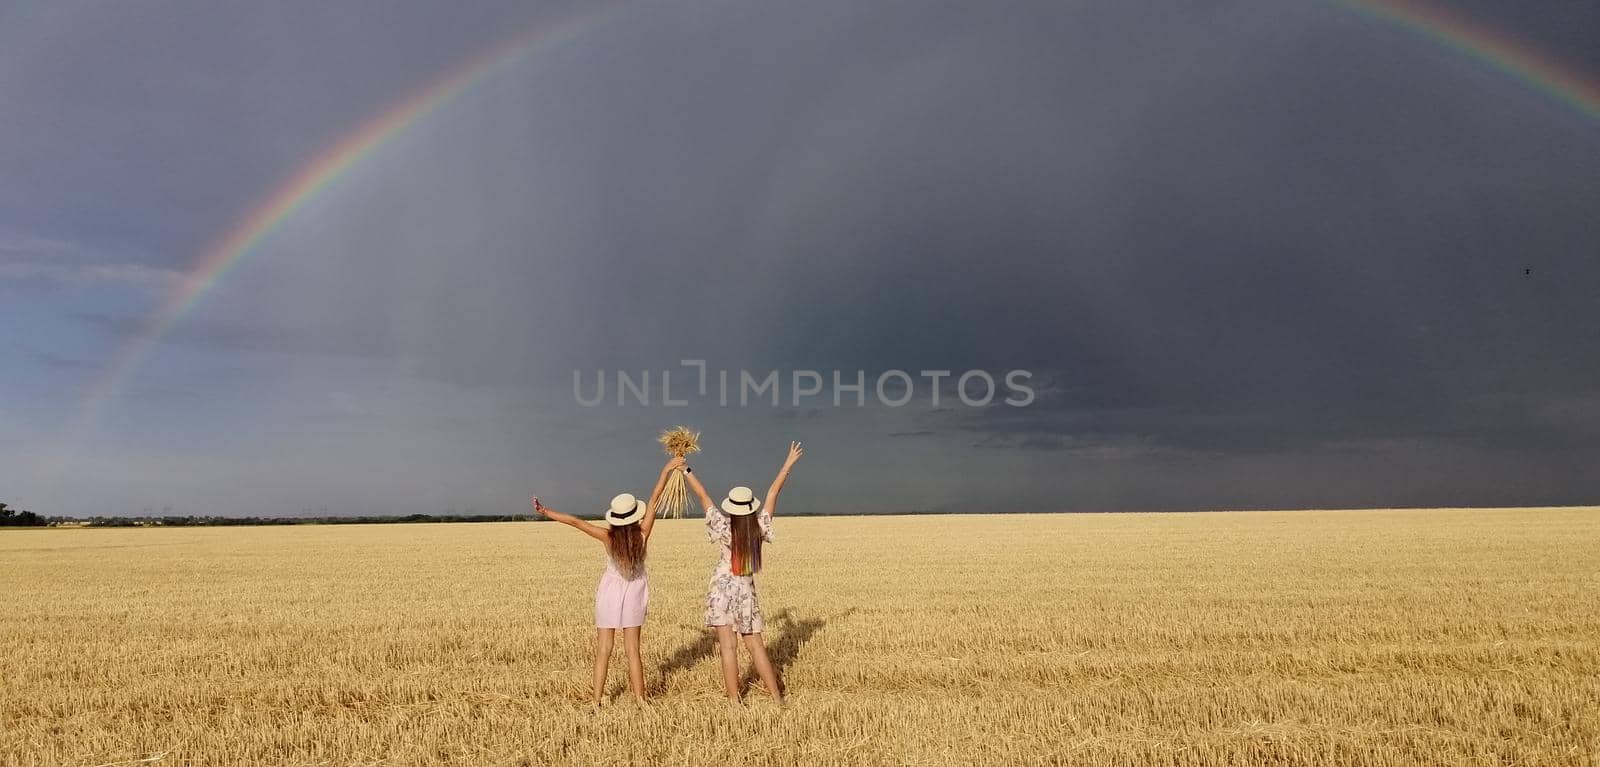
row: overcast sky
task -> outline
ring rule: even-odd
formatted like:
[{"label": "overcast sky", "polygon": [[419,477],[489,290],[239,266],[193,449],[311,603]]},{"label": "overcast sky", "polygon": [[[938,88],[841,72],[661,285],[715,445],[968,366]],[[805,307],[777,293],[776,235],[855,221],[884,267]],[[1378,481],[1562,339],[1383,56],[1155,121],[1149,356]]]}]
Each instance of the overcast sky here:
[{"label": "overcast sky", "polygon": [[[764,489],[791,438],[809,447],[784,502],[793,513],[936,510],[1023,511],[1588,503],[1600,494],[1600,121],[1420,35],[1321,2],[1093,3],[786,3],[56,2],[0,0],[0,500],[45,514],[342,514],[523,511],[530,492],[573,510],[599,509],[616,491],[646,492],[660,460],[654,433],[679,422],[705,431],[696,465],[715,493],[737,483]],[[294,214],[185,315],[91,420],[83,400],[204,253],[314,156],[435,79],[505,40],[554,28],[576,29],[466,91],[383,145]],[[1444,6],[1600,81],[1600,5],[1475,1]],[[974,408],[918,376],[905,406],[885,407],[871,385],[884,370],[988,370],[1002,386],[993,404]],[[780,372],[781,405],[718,406],[715,371]],[[833,407],[832,386],[793,405],[793,370],[864,372],[867,404]],[[674,397],[697,394],[680,359],[706,359],[713,388],[680,408],[661,404],[660,373],[672,370]],[[652,373],[652,403],[615,405],[616,370]],[[585,408],[574,394],[574,371],[608,376],[608,402]],[[1008,370],[1030,370],[1031,404],[1003,405]]]}]

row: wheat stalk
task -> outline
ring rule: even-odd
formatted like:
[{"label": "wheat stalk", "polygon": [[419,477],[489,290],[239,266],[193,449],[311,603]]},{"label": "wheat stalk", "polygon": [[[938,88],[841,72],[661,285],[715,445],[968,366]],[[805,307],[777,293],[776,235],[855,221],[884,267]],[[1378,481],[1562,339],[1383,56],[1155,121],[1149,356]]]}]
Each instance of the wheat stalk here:
[{"label": "wheat stalk", "polygon": [[[677,518],[684,516],[690,506],[683,471],[675,470],[668,477],[658,504],[667,517]],[[662,432],[658,437],[658,441],[669,456],[683,457],[699,451],[699,433],[680,425]]]},{"label": "wheat stalk", "polygon": [[[781,709],[757,679],[739,711],[723,706],[717,651],[693,605],[707,574],[703,525],[663,523],[652,533],[649,567],[655,599],[643,639],[649,705],[632,704],[621,650],[614,651],[603,711],[590,711],[595,635],[580,629],[592,606],[597,552],[560,525],[477,524],[0,530],[0,763],[3,767],[233,765],[373,767],[651,764],[678,767],[762,762],[773,767],[998,764],[1094,767],[1318,764],[1327,767],[1502,765],[1589,767],[1600,736],[1600,593],[1600,506],[1563,509],[815,517],[786,514],[761,579],[765,642],[791,698]],[[510,597],[511,585],[537,585],[539,598]],[[1017,631],[996,631],[984,617],[1000,616]]]}]

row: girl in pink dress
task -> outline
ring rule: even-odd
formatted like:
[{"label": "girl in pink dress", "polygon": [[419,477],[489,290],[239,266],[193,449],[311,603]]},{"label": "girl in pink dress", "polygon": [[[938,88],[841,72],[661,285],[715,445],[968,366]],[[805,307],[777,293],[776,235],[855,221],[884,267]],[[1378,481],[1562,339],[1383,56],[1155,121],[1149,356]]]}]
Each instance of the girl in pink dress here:
[{"label": "girl in pink dress", "polygon": [[644,701],[643,668],[641,654],[641,629],[648,610],[649,588],[645,562],[648,542],[657,514],[657,504],[669,474],[684,464],[683,458],[673,458],[664,466],[648,503],[637,500],[632,494],[625,493],[615,496],[604,516],[609,526],[601,527],[544,506],[537,497],[531,499],[534,509],[547,518],[574,527],[606,546],[607,564],[598,584],[595,598],[596,650],[593,684],[593,706],[601,706],[616,630],[623,630],[631,690],[637,701]]},{"label": "girl in pink dress", "polygon": [[772,521],[778,496],[793,466],[804,453],[799,442],[791,442],[787,457],[769,488],[765,504],[747,487],[734,487],[720,505],[715,505],[693,472],[686,473],[686,481],[701,501],[705,510],[708,538],[721,547],[721,557],[711,577],[706,604],[705,625],[714,628],[718,639],[725,692],[729,699],[737,703],[740,699],[736,634],[742,637],[756,671],[772,696],[781,704],[784,699],[781,683],[766,651],[762,634],[763,620],[756,593],[754,576],[762,567],[761,544],[773,540]]}]

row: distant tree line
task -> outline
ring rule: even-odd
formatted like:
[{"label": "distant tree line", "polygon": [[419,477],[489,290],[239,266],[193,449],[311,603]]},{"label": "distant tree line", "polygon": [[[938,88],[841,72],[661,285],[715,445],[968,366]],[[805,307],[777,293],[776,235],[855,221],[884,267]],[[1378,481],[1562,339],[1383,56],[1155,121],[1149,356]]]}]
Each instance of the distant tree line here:
[{"label": "distant tree line", "polygon": [[244,517],[197,515],[96,516],[84,518],[39,515],[31,511],[11,509],[7,503],[0,503],[0,527],[88,526],[113,527],[169,526],[178,527],[219,526],[267,526],[290,525],[495,522],[545,521],[533,514],[489,515],[448,513],[442,514],[380,515],[348,516]]},{"label": "distant tree line", "polygon": [[11,509],[7,503],[0,503],[0,527],[32,527],[45,526],[49,524],[49,520],[31,511]]},{"label": "distant tree line", "polygon": [[[94,516],[85,518],[39,515],[33,512],[10,509],[7,504],[0,503],[0,527],[84,526],[93,527],[146,527],[153,526],[176,527],[314,525],[424,523],[449,523],[549,521],[532,514],[488,515],[448,513],[435,514],[333,516],[235,517],[231,516],[187,515]],[[967,513],[956,510],[916,510],[908,512],[889,512],[918,514]],[[798,512],[793,516],[809,516]]]},{"label": "distant tree line", "polygon": [[418,523],[509,522],[534,520],[533,515],[507,515],[411,514],[400,516],[327,516],[305,517],[238,517],[190,515],[182,516],[97,516],[86,518],[50,518],[50,522],[60,524],[75,524],[97,527],[131,527],[154,526],[189,527],[214,526],[261,526]]}]

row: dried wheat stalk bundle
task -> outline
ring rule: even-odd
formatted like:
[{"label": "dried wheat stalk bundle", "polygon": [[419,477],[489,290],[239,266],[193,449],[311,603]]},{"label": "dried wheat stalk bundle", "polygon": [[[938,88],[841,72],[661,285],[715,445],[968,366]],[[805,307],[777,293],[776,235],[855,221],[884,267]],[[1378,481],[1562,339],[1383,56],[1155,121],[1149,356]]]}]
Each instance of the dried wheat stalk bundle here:
[{"label": "dried wheat stalk bundle", "polygon": [[[675,518],[683,517],[690,506],[683,471],[677,470],[671,473],[664,487],[659,506],[665,516]],[[668,456],[683,457],[699,451],[699,433],[680,425],[660,433],[658,440]]]}]

